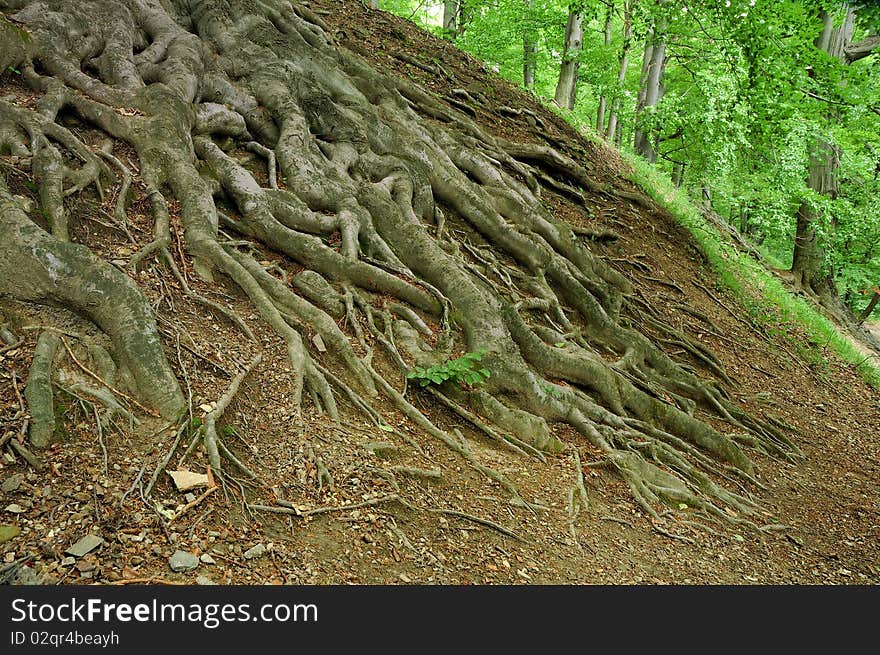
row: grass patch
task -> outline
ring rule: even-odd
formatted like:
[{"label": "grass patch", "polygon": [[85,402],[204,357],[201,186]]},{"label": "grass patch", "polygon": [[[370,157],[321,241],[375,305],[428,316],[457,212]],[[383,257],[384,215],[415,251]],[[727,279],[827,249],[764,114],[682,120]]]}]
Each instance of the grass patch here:
[{"label": "grass patch", "polygon": [[[632,170],[630,180],[688,229],[702,248],[721,286],[731,291],[757,322],[768,330],[777,331],[790,340],[800,355],[813,367],[828,370],[822,351],[828,347],[845,361],[854,365],[865,381],[875,388],[880,388],[880,370],[844,336],[840,332],[834,323],[803,298],[793,294],[779,280],[760,264],[746,254],[738,251],[717,232],[704,218],[688,197],[648,163],[629,153],[621,152],[623,158]],[[806,334],[808,342],[796,338],[787,330],[779,330],[779,323],[791,323]]]}]

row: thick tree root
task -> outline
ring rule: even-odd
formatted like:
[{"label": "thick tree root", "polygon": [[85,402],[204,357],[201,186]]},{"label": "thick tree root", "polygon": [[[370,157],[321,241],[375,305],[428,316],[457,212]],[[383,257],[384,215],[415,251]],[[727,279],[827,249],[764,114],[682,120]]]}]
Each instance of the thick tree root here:
[{"label": "thick tree root", "polygon": [[29,442],[36,448],[44,448],[50,444],[55,432],[55,418],[52,386],[51,382],[53,362],[54,357],[60,342],[59,337],[51,332],[47,331],[42,333],[39,337],[25,387],[25,394],[30,415],[29,434]]}]

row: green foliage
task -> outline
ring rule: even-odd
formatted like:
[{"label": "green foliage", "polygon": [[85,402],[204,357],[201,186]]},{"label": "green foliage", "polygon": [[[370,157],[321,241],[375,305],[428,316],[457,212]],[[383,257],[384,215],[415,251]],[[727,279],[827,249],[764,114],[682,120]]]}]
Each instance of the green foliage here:
[{"label": "green foliage", "polygon": [[432,383],[438,385],[450,380],[463,385],[478,385],[484,383],[491,375],[489,370],[478,365],[488,352],[484,350],[469,352],[457,358],[426,369],[415,367],[407,374],[407,378],[418,380],[421,387],[425,387]]},{"label": "green foliage", "polygon": [[[584,17],[577,105],[563,117],[579,126],[594,127],[600,98],[617,105],[623,148],[629,149],[636,126],[654,136],[659,157],[656,167],[668,177],[677,168],[685,192],[698,199],[704,186],[711,187],[712,209],[729,219],[782,266],[791,265],[797,208],[805,201],[818,213],[816,231],[826,255],[825,268],[833,272],[842,296],[859,311],[865,300],[860,291],[880,284],[880,81],[880,55],[845,64],[815,45],[822,28],[820,10],[829,11],[838,26],[843,22],[843,4],[811,0],[784,2],[761,0],[615,0],[463,0],[457,45],[486,63],[488,69],[521,86],[523,74],[523,41],[526,36],[536,45],[536,95],[548,101],[553,97],[563,53],[565,26],[569,10],[577,5]],[[643,53],[658,33],[665,37],[667,60],[660,103],[637,114]],[[834,198],[816,193],[807,186],[809,163],[819,140],[835,146],[841,154],[838,175],[841,192]],[[439,35],[443,9],[442,0],[382,0],[381,5]],[[880,3],[849,3],[857,9],[852,41],[877,34],[880,24]],[[624,42],[624,6],[631,7],[632,40]],[[618,82],[620,58],[628,45],[629,65],[624,81]],[[604,27],[611,6],[611,43],[606,45]]]},{"label": "green foliage", "polygon": [[[827,366],[821,352],[828,348],[846,361],[854,365],[862,377],[875,388],[880,388],[880,371],[838,331],[832,322],[805,299],[788,291],[781,281],[746,254],[735,249],[709,225],[687,196],[678,191],[652,166],[641,159],[624,154],[626,161],[633,169],[631,180],[689,229],[709,261],[723,287],[729,290],[748,311],[751,318],[768,331],[787,323],[798,327],[813,344],[821,344],[822,348],[800,353],[818,368],[823,369]],[[799,351],[804,349],[790,334],[790,330],[781,330],[777,334],[789,340]]]}]

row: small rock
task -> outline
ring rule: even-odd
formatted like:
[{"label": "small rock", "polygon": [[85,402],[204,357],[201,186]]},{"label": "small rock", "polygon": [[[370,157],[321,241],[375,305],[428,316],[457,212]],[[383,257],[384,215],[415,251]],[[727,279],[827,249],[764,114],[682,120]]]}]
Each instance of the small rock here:
[{"label": "small rock", "polygon": [[12,539],[20,534],[20,530],[17,526],[4,524],[5,525],[0,525],[0,544],[4,543]]},{"label": "small rock", "polygon": [[5,511],[10,513],[19,514],[25,511],[19,504],[14,503],[5,507]]},{"label": "small rock", "polygon": [[74,557],[65,557],[65,558],[61,560],[61,566],[73,566],[76,562],[76,558]]},{"label": "small rock", "polygon": [[87,573],[93,571],[97,567],[97,563],[94,560],[84,559],[80,561],[74,566],[82,573]]},{"label": "small rock", "polygon": [[409,584],[413,581],[406,574],[402,573],[397,577],[403,582],[407,584]]},{"label": "small rock", "polygon": [[18,489],[24,477],[22,474],[17,474],[11,476],[3,481],[2,485],[0,485],[0,489],[4,492],[9,493],[14,491]]},{"label": "small rock", "polygon": [[203,563],[207,564],[212,565],[216,564],[216,560],[209,554],[206,553],[201,555],[199,559]]},{"label": "small rock", "polygon": [[38,573],[28,566],[21,564],[15,564],[10,567],[5,567],[0,575],[0,584],[17,585],[39,585],[43,582],[42,578]]},{"label": "small rock", "polygon": [[184,496],[184,500],[188,503],[190,503],[194,501],[196,497],[193,493],[186,493]]},{"label": "small rock", "polygon": [[172,571],[179,572],[194,570],[199,566],[199,559],[194,554],[179,550],[178,550],[167,560]]},{"label": "small rock", "polygon": [[216,585],[217,583],[207,577],[203,575],[198,575],[196,578],[196,584],[203,586],[207,586]]},{"label": "small rock", "polygon": [[173,479],[175,485],[178,491],[184,492],[193,489],[201,487],[207,487],[209,484],[209,479],[207,475],[184,470],[179,470],[175,471],[168,471],[169,476]]},{"label": "small rock", "polygon": [[98,536],[93,534],[89,534],[83,537],[64,552],[69,555],[76,557],[82,557],[104,543],[104,540]]},{"label": "small rock", "polygon": [[249,560],[257,558],[263,556],[266,552],[266,547],[262,544],[258,544],[244,552],[243,557]]}]

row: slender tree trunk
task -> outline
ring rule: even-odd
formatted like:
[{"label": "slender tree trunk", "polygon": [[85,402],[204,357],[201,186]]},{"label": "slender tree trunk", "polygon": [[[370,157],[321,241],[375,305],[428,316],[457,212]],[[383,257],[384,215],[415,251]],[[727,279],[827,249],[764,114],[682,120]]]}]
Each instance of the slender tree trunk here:
[{"label": "slender tree trunk", "polygon": [[866,321],[870,316],[880,301],[880,288],[874,290],[875,291],[869,303],[862,312],[859,317],[859,322],[860,324]]},{"label": "slender tree trunk", "polygon": [[750,219],[750,209],[748,205],[744,204],[740,204],[739,209],[739,231],[743,236],[750,234],[751,230]]},{"label": "slender tree trunk", "polygon": [[647,89],[648,74],[653,52],[653,28],[649,28],[648,34],[646,36],[644,45],[643,56],[638,93],[637,97],[636,112],[637,116],[644,108]]},{"label": "slender tree trunk", "polygon": [[582,14],[579,8],[573,5],[570,11],[566,28],[564,49],[558,82],[555,94],[555,102],[559,107],[570,110],[574,108],[576,100],[578,72],[580,63],[579,58],[581,50],[583,37],[582,28]]},{"label": "slender tree trunk", "polygon": [[618,126],[618,116],[622,103],[622,99],[620,93],[624,87],[629,61],[629,54],[632,37],[632,10],[635,4],[635,0],[627,0],[624,4],[624,38],[621,52],[619,69],[617,83],[617,92],[613,100],[606,132],[606,139],[611,142],[615,141],[616,134]]},{"label": "slender tree trunk", "polygon": [[526,7],[526,16],[523,33],[523,81],[524,85],[527,89],[534,90],[535,82],[535,74],[537,61],[537,48],[536,44],[537,38],[532,23],[531,11],[533,4],[533,0],[523,0]]},{"label": "slender tree trunk", "polygon": [[675,162],[673,168],[672,177],[672,181],[676,188],[681,188],[683,181],[684,176],[685,164],[680,162]]},{"label": "slender tree trunk", "polygon": [[443,31],[444,37],[453,40],[459,35],[459,24],[460,0],[444,0],[443,7]]},{"label": "slender tree trunk", "polygon": [[[825,253],[816,231],[817,214],[811,204],[805,200],[799,208],[797,214],[792,266],[795,284],[826,299],[833,299],[837,294],[832,270],[825,270]],[[839,163],[840,152],[836,145],[823,138],[816,143],[809,165],[807,184],[810,189],[832,199],[838,197],[839,185],[836,173]],[[845,63],[847,61],[845,52],[851,41],[854,26],[855,10],[851,5],[845,5],[845,15],[842,23],[835,26],[834,15],[823,10],[820,15],[823,25],[822,31],[815,43],[816,47]]]},{"label": "slender tree trunk", "polygon": [[[596,130],[598,134],[603,134],[605,130],[605,116],[608,104],[606,95],[602,94],[600,98],[599,105],[597,111]],[[611,45],[612,35],[612,20],[614,4],[610,3],[607,9],[604,27],[604,44],[606,48]]]},{"label": "slender tree trunk", "polygon": [[704,183],[701,189],[701,197],[703,210],[707,212],[711,211],[712,207],[711,200],[711,188],[708,183]]},{"label": "slender tree trunk", "polygon": [[649,133],[637,124],[645,110],[656,105],[662,96],[662,80],[665,69],[666,58],[665,19],[661,18],[656,20],[650,37],[652,41],[650,49],[650,57],[646,46],[646,58],[643,64],[643,92],[639,92],[643,99],[636,117],[637,125],[634,143],[634,147],[637,153],[653,164],[656,160],[657,154]]}]

